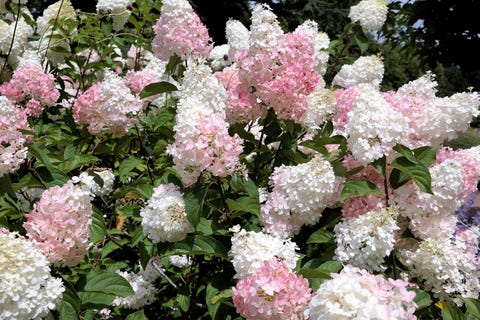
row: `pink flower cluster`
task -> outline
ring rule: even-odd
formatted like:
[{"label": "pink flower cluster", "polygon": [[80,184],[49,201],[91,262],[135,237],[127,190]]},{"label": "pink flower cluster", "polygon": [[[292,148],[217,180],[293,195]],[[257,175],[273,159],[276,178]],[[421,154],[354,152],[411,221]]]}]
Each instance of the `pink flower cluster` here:
[{"label": "pink flower cluster", "polygon": [[19,108],[5,97],[0,96],[0,177],[6,174],[14,171],[18,169],[20,165],[27,158],[27,149],[25,145],[30,139],[26,136],[19,130],[29,130],[30,128],[27,120],[27,116],[24,109]]},{"label": "pink flower cluster", "polygon": [[50,263],[54,263],[59,262],[67,266],[76,266],[84,256],[89,246],[88,236],[91,223],[92,208],[90,192],[87,190],[75,185],[70,181],[62,186],[55,186],[44,191],[38,203],[35,204],[32,212],[26,215],[27,221],[23,225],[29,238],[34,241],[46,257]]},{"label": "pink flower cluster", "polygon": [[175,133],[175,142],[167,147],[167,153],[173,156],[174,168],[181,174],[184,185],[188,186],[194,183],[203,171],[206,171],[214,176],[221,177],[225,177],[231,174],[239,168],[239,156],[243,150],[242,144],[242,140],[237,134],[230,136],[228,132],[228,124],[223,120],[217,117],[213,117],[200,120],[192,126],[188,132],[183,131]]},{"label": "pink flower cluster", "polygon": [[211,50],[212,50],[211,39],[206,28],[187,0],[163,0],[162,5],[161,14],[153,28],[155,32],[155,36],[152,42],[152,48],[153,52],[159,59],[167,60],[175,53],[184,59],[195,56],[207,59]]},{"label": "pink flower cluster", "polygon": [[301,319],[308,318],[308,304],[313,296],[312,292],[308,284],[308,280],[300,276],[298,276],[289,269],[285,262],[279,262],[277,258],[273,258],[269,261],[264,261],[261,267],[251,276],[246,277],[240,280],[232,290],[232,297],[238,313],[247,319],[264,320],[276,319],[280,320]]},{"label": "pink flower cluster", "polygon": [[25,106],[27,114],[33,116],[38,117],[42,112],[44,106],[52,106],[56,103],[60,96],[59,92],[55,85],[55,80],[53,75],[44,72],[41,65],[27,60],[16,69],[10,81],[1,85],[0,88],[0,94],[4,95],[12,101],[16,103],[26,102]]},{"label": "pink flower cluster", "polygon": [[[276,41],[271,41],[268,29],[276,29],[278,23],[275,19],[266,24],[265,20],[275,18],[267,6],[258,6],[252,14],[252,29],[258,33],[258,38],[253,39],[251,47],[240,51],[235,55],[235,66],[218,73],[217,77],[227,88],[229,102],[234,104],[229,106],[231,114],[227,118],[240,121],[254,120],[265,115],[266,109],[273,108],[280,119],[290,119],[299,121],[308,108],[307,96],[313,91],[319,80],[318,76],[314,69],[318,62],[315,55],[315,42],[317,31],[317,25],[311,21],[306,22],[291,33],[277,35]],[[249,114],[245,109],[252,111],[258,111]]]},{"label": "pink flower cluster", "polygon": [[128,132],[131,126],[139,121],[134,116],[143,109],[143,102],[136,96],[132,94],[122,78],[111,71],[106,70],[104,81],[96,83],[74,100],[73,117],[80,124],[88,124],[88,130],[92,135],[101,134],[111,134],[120,136]]}]

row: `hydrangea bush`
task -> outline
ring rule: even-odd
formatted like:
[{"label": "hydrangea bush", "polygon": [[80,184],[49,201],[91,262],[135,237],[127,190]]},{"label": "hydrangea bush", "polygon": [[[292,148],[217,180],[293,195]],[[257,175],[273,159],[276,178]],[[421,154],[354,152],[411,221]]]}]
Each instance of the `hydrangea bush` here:
[{"label": "hydrangea bush", "polygon": [[480,177],[480,147],[451,149],[445,143],[467,129],[473,117],[479,114],[480,96],[476,91],[462,92],[446,97],[437,96],[435,75],[430,72],[391,91],[381,91],[384,68],[381,54],[368,51],[373,32],[382,27],[389,9],[385,0],[363,0],[351,8],[349,22],[339,39],[330,40],[314,21],[306,21],[294,30],[283,30],[274,12],[266,4],[253,6],[250,26],[231,18],[225,25],[226,44],[216,45],[188,0],[99,0],[94,14],[76,11],[69,0],[61,0],[48,7],[36,20],[25,6],[27,1],[0,1],[0,304],[0,319],[268,319],[311,320],[322,319],[480,319],[479,217],[473,206]]}]

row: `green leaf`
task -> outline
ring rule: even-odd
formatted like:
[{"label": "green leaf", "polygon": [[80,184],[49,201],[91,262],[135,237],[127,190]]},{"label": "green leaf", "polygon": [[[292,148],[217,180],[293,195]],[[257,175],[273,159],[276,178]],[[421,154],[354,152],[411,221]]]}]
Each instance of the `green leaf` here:
[{"label": "green leaf", "polygon": [[438,147],[423,146],[425,147],[420,147],[413,150],[415,157],[419,163],[423,164],[427,168],[431,166],[436,160],[436,155],[438,151]]},{"label": "green leaf", "polygon": [[53,167],[51,163],[50,159],[44,151],[39,148],[36,144],[32,144],[28,146],[28,152],[33,156],[39,160],[50,172],[53,171]]},{"label": "green leaf", "polygon": [[[229,211],[232,213],[251,213],[257,216],[258,217],[260,217],[260,206],[258,198],[257,199],[250,197],[240,197],[236,199],[226,199],[226,203],[228,206]],[[233,215],[236,216],[238,215]]]},{"label": "green leaf", "polygon": [[176,297],[176,300],[179,306],[182,311],[186,312],[189,310],[190,304],[190,297],[188,294],[178,293]]},{"label": "green leaf", "polygon": [[12,186],[12,182],[9,175],[7,174],[4,175],[0,177],[0,194],[7,194],[14,198],[16,197],[15,193]]},{"label": "green leaf", "polygon": [[82,166],[89,166],[99,161],[99,159],[95,156],[87,154],[78,154],[76,155],[75,155],[70,158],[66,159],[58,165],[59,169],[65,172],[68,172],[78,168]]},{"label": "green leaf", "polygon": [[394,160],[389,166],[393,169],[389,179],[391,185],[394,189],[399,187],[407,182],[407,181],[412,180],[416,183],[420,190],[427,193],[433,194],[431,187],[431,176],[429,171],[427,167],[422,164],[418,163],[419,164],[413,163],[404,157],[399,157]]},{"label": "green leaf", "polygon": [[425,308],[431,306],[432,302],[432,300],[429,293],[426,292],[422,290],[415,288],[411,289],[414,290],[416,294],[414,301],[416,303],[418,307],[417,309],[420,309]]},{"label": "green leaf", "polygon": [[168,82],[164,81],[160,82],[152,83],[144,87],[139,96],[143,99],[144,98],[163,93],[176,91],[178,90],[176,86]]},{"label": "green leaf", "polygon": [[324,270],[320,268],[313,269],[309,268],[302,268],[301,270],[300,268],[299,274],[303,276],[308,279],[316,278],[319,279],[331,279],[330,273],[332,273],[327,270]]},{"label": "green leaf", "polygon": [[59,320],[78,320],[79,318],[78,313],[80,309],[80,300],[76,293],[71,289],[69,287],[65,287],[65,290],[62,296],[62,299],[59,304],[57,308],[59,315]]},{"label": "green leaf", "polygon": [[128,158],[122,161],[118,170],[118,174],[121,178],[125,177],[129,173],[138,166],[143,165],[143,160],[138,158],[132,157],[128,157]]},{"label": "green leaf", "polygon": [[94,243],[98,243],[102,242],[107,234],[107,230],[104,218],[101,214],[97,212],[93,212],[92,217],[92,223],[90,227],[90,232],[89,237],[90,241]]},{"label": "green leaf", "polygon": [[366,180],[356,179],[351,180],[347,180],[344,184],[343,188],[341,192],[340,199],[342,202],[351,197],[364,196],[371,194],[377,195],[381,195],[381,193],[377,186],[371,182]]},{"label": "green leaf", "polygon": [[116,294],[110,294],[99,292],[89,292],[91,291],[85,292],[82,291],[77,293],[80,298],[83,306],[84,305],[88,305],[92,304],[95,305],[110,306],[115,298],[116,298]]},{"label": "green leaf", "polygon": [[476,299],[470,298],[462,298],[466,306],[468,315],[471,315],[480,319],[480,301]]},{"label": "green leaf", "polygon": [[197,184],[192,188],[186,191],[184,195],[185,203],[185,211],[187,215],[187,218],[193,227],[196,228],[203,214],[203,208],[205,200],[209,187],[209,185],[203,186],[204,185]]},{"label": "green leaf", "polygon": [[326,261],[319,266],[320,269],[323,270],[327,271],[331,273],[336,273],[340,271],[343,267],[343,264],[339,261]]},{"label": "green leaf", "polygon": [[417,158],[416,160],[414,152],[407,147],[403,145],[399,144],[397,144],[393,149],[402,155],[407,159],[413,163],[417,163]]},{"label": "green leaf", "polygon": [[445,307],[444,307],[441,312],[443,320],[464,320],[468,319],[466,317],[458,307],[454,305],[449,305]]},{"label": "green leaf", "polygon": [[306,242],[307,244],[320,243],[328,243],[332,241],[333,239],[333,233],[329,231],[323,229],[319,229],[310,235]]},{"label": "green leaf", "polygon": [[145,315],[143,309],[136,312],[130,314],[124,319],[127,320],[148,320],[148,319]]},{"label": "green leaf", "polygon": [[224,259],[228,258],[226,249],[221,242],[217,240],[212,237],[200,235],[192,235],[181,241],[176,242],[167,247],[167,251],[166,254],[171,255],[180,255],[184,254],[193,255],[207,255],[216,256]]},{"label": "green leaf", "polygon": [[365,53],[368,49],[369,45],[368,40],[369,39],[364,36],[366,35],[360,35],[358,34],[354,36],[354,39],[361,52],[361,54]]},{"label": "green leaf", "polygon": [[123,297],[135,294],[127,280],[118,274],[114,272],[104,270],[102,271],[93,271],[87,274],[86,281],[83,291],[88,292],[97,292],[101,293],[110,294]]}]

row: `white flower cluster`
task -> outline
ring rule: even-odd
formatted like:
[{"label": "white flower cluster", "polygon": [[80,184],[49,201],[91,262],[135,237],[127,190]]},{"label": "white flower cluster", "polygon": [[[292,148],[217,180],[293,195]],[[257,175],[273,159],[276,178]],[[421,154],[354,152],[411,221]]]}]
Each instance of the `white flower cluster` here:
[{"label": "white flower cluster", "polygon": [[135,0],[98,0],[96,7],[97,13],[101,16],[108,16],[112,18],[112,22],[113,30],[118,31],[122,30],[130,15],[131,11],[127,9]]},{"label": "white flower cluster", "polygon": [[278,48],[282,39],[284,34],[275,14],[272,11],[270,7],[266,4],[256,5],[252,11],[250,30],[250,51],[253,53],[271,52],[271,48]]},{"label": "white flower cluster", "polygon": [[447,159],[442,162],[430,168],[431,179],[431,183],[433,194],[426,193],[419,190],[417,186],[412,182],[410,182],[393,191],[393,199],[398,205],[400,210],[400,214],[409,218],[413,234],[423,239],[428,238],[442,239],[449,238],[455,230],[456,226],[456,220],[452,213],[460,206],[459,196],[463,185],[462,173],[463,168],[460,162],[452,159]]},{"label": "white flower cluster", "polygon": [[235,54],[239,51],[243,49],[247,49],[249,46],[249,40],[250,38],[249,31],[240,21],[233,19],[229,19],[226,23],[225,34],[229,48],[229,52],[228,54],[231,61],[235,61]]},{"label": "white flower cluster", "polygon": [[[36,30],[39,37],[40,35],[38,53],[39,51],[41,56],[46,56],[54,66],[56,66],[64,61],[64,58],[68,55],[65,53],[51,50],[52,47],[61,47],[70,52],[69,40],[59,29],[57,24],[59,19],[64,19],[75,20],[76,18],[75,10],[70,1],[71,0],[60,0],[50,5],[44,10],[42,16],[37,17],[37,26]],[[72,31],[76,34],[76,29]]]},{"label": "white flower cluster", "polygon": [[[80,183],[86,187],[93,195],[98,196],[105,196],[113,191],[113,186],[115,179],[115,177],[111,169],[103,169],[105,170],[87,172],[83,172],[78,176],[71,177],[74,183]],[[96,176],[102,180],[102,185],[97,183]]]},{"label": "white flower cluster", "polygon": [[360,268],[366,269],[371,272],[376,271],[384,271],[384,258],[390,254],[394,247],[395,241],[395,231],[400,229],[396,222],[398,211],[397,207],[390,207],[375,211],[371,211],[358,217],[346,219],[336,225],[334,229],[337,246],[335,253],[335,258],[339,260]]},{"label": "white flower cluster", "polygon": [[150,200],[148,200],[147,205],[140,210],[144,232],[154,243],[163,242],[173,242],[185,239],[191,226],[187,218],[185,210],[185,203],[181,193],[176,185],[170,184],[161,185],[154,189],[154,192]]},{"label": "white flower cluster", "polygon": [[315,69],[319,75],[323,76],[325,73],[328,65],[329,55],[328,49],[330,44],[330,39],[327,33],[323,32],[318,32],[316,36],[315,43],[315,59],[318,63]]},{"label": "white flower cluster", "polygon": [[405,263],[410,269],[410,274],[418,279],[422,282],[426,290],[431,291],[434,296],[442,300],[453,301],[458,305],[463,305],[461,297],[465,297],[478,298],[480,290],[480,274],[478,258],[470,255],[461,247],[444,240],[427,239],[420,242],[418,249],[414,251],[401,250],[401,254]]},{"label": "white flower cluster", "polygon": [[391,153],[395,145],[399,143],[405,138],[407,129],[407,121],[403,115],[399,112],[394,110],[390,105],[372,85],[363,86],[353,102],[352,110],[348,114],[349,120],[345,127],[348,138],[347,137],[348,146],[356,160],[363,164],[367,164],[382,157]]},{"label": "white flower cluster", "polygon": [[33,243],[15,233],[8,233],[0,232],[0,241],[1,245],[0,256],[0,319],[32,319],[39,318],[46,315],[50,310],[54,310],[58,301],[61,297],[64,289],[61,279],[52,277],[47,259]]},{"label": "white flower cluster", "polygon": [[364,270],[348,265],[346,265],[339,274],[332,274],[332,279],[323,282],[310,302],[309,306],[310,320],[319,320],[323,319],[334,320],[349,320],[353,319],[362,320],[395,320],[416,319],[414,314],[417,305],[413,301],[415,293],[406,289],[410,284],[401,280],[386,279],[381,275],[373,275]]},{"label": "white flower cluster", "polygon": [[380,29],[383,25],[385,23],[388,11],[387,2],[386,0],[363,0],[358,3],[350,8],[349,18],[354,22],[359,22],[359,23],[365,31],[372,31]]},{"label": "white flower cluster", "polygon": [[[289,237],[299,232],[302,225],[312,225],[318,222],[321,217],[321,215],[334,191],[335,183],[335,177],[332,166],[321,155],[315,157],[308,162],[294,166],[287,166],[283,165],[275,168],[274,172],[270,179],[270,183],[273,189],[262,209],[262,216],[261,221],[267,232],[283,237]],[[287,225],[283,231],[281,223],[286,223]]]},{"label": "white flower cluster", "polygon": [[340,87],[348,88],[363,84],[368,84],[373,86],[378,89],[383,78],[384,72],[384,65],[381,58],[376,55],[372,55],[368,56],[363,56],[359,58],[351,64],[346,64],[342,66],[340,70],[335,76],[331,84],[342,86]]},{"label": "white flower cluster", "polygon": [[[33,35],[34,31],[33,27],[29,25],[23,17],[20,14],[18,17],[18,21],[13,21],[10,23],[5,22],[4,19],[0,19],[0,54],[7,56],[8,54],[8,61],[11,66],[16,66],[19,61],[19,58],[26,49],[27,49],[28,45],[29,38]],[[31,16],[30,11],[23,11],[24,14]],[[15,20],[13,16],[10,19]],[[11,44],[12,46],[11,51],[10,48]]]},{"label": "white flower cluster", "polygon": [[222,44],[224,45],[214,46],[211,52],[210,53],[209,58],[211,61],[211,66],[213,70],[220,70],[227,66],[232,64],[232,60],[229,56],[229,54],[230,48],[228,44]]},{"label": "white flower cluster", "polygon": [[190,256],[186,255],[171,255],[173,256],[169,256],[169,260],[172,265],[177,267],[180,268],[185,268],[191,265],[192,264],[192,260]]},{"label": "white flower cluster", "polygon": [[300,256],[295,252],[298,248],[296,244],[289,239],[285,240],[262,232],[248,231],[239,228],[241,227],[237,225],[230,229],[234,233],[231,239],[232,245],[228,255],[232,258],[232,263],[236,272],[235,278],[238,279],[253,275],[257,269],[261,266],[264,261],[276,257],[280,260],[285,262],[290,269],[294,269]]},{"label": "white flower cluster", "polygon": [[142,275],[132,272],[126,272],[118,270],[116,272],[128,281],[134,292],[134,294],[130,296],[124,297],[116,297],[112,304],[112,305],[130,309],[139,309],[144,306],[151,304],[155,300],[155,296],[158,291],[152,283],[144,279]]},{"label": "white flower cluster", "polygon": [[311,94],[307,97],[309,106],[307,110],[304,114],[301,120],[301,124],[306,128],[307,128],[308,132],[313,134],[319,129],[321,125],[331,117],[335,111],[336,107],[336,101],[334,92],[328,89],[317,86]]}]

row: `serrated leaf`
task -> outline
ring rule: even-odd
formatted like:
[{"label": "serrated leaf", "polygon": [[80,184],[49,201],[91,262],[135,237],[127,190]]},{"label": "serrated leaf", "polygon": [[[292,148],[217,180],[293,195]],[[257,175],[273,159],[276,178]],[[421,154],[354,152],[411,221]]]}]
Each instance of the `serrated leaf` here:
[{"label": "serrated leaf", "polygon": [[132,157],[128,157],[128,158],[122,161],[118,170],[118,173],[120,177],[124,177],[126,174],[130,172],[138,166],[143,164],[143,160],[138,158]]},{"label": "serrated leaf", "polygon": [[52,171],[53,167],[50,159],[44,151],[35,144],[32,144],[28,146],[28,152],[33,156],[39,160],[48,170],[48,171]]},{"label": "serrated leaf", "polygon": [[93,271],[86,275],[86,283],[82,290],[85,292],[98,292],[108,294],[112,294],[123,297],[135,294],[127,280],[118,274],[114,272],[104,270],[102,271]]},{"label": "serrated leaf", "polygon": [[326,261],[319,266],[319,269],[327,271],[331,273],[336,273],[340,271],[343,267],[343,263],[342,263],[339,261]]},{"label": "serrated leaf", "polygon": [[259,217],[260,217],[260,207],[258,199],[259,198],[255,199],[251,197],[240,197],[236,199],[226,199],[226,203],[231,213],[251,213]]},{"label": "serrated leaf", "polygon": [[310,235],[306,242],[307,244],[320,243],[327,243],[332,241],[333,239],[333,233],[329,231],[323,229],[319,229]]},{"label": "serrated leaf", "polygon": [[174,243],[167,248],[167,253],[170,255],[180,255],[184,254],[193,255],[206,255],[217,256],[224,259],[228,258],[226,250],[222,243],[212,237],[200,235],[191,235],[185,239]]},{"label": "serrated leaf", "polygon": [[428,193],[433,194],[431,187],[431,176],[429,171],[427,167],[422,164],[418,163],[413,163],[404,157],[399,157],[394,160],[390,165],[390,167],[399,171],[395,173],[393,169],[389,179],[390,184],[393,188],[397,188],[402,185],[409,180],[413,180],[417,185],[421,191]]},{"label": "serrated leaf", "polygon": [[194,187],[186,191],[184,195],[185,203],[185,211],[187,215],[187,218],[193,227],[196,228],[203,214],[203,208],[205,200],[209,187],[209,185],[204,186],[199,184]]},{"label": "serrated leaf", "polygon": [[144,98],[163,93],[176,91],[178,90],[176,86],[168,82],[164,81],[160,82],[158,82],[152,83],[144,87],[139,96],[143,99]]},{"label": "serrated leaf", "polygon": [[97,212],[93,212],[92,217],[92,223],[90,227],[90,229],[89,240],[93,243],[98,243],[102,242],[107,234],[107,230],[106,226],[105,221],[102,215]]},{"label": "serrated leaf", "polygon": [[381,195],[381,193],[377,186],[371,182],[366,180],[356,179],[351,180],[347,180],[344,184],[341,192],[340,199],[343,203],[347,199],[353,197],[361,196],[365,196],[371,194],[377,195]]},{"label": "serrated leaf", "polygon": [[480,319],[480,302],[478,299],[470,298],[462,298],[466,306],[467,310],[467,315],[471,315]]},{"label": "serrated leaf", "polygon": [[87,154],[77,154],[79,155],[74,155],[73,157],[66,159],[58,165],[58,168],[64,172],[68,172],[73,170],[82,166],[89,166],[99,161],[99,159],[95,156]]},{"label": "serrated leaf", "polygon": [[82,305],[87,305],[91,304],[95,305],[110,306],[115,298],[116,298],[116,294],[110,294],[99,292],[94,292],[86,291],[88,292],[81,291],[77,293],[81,299]]}]

